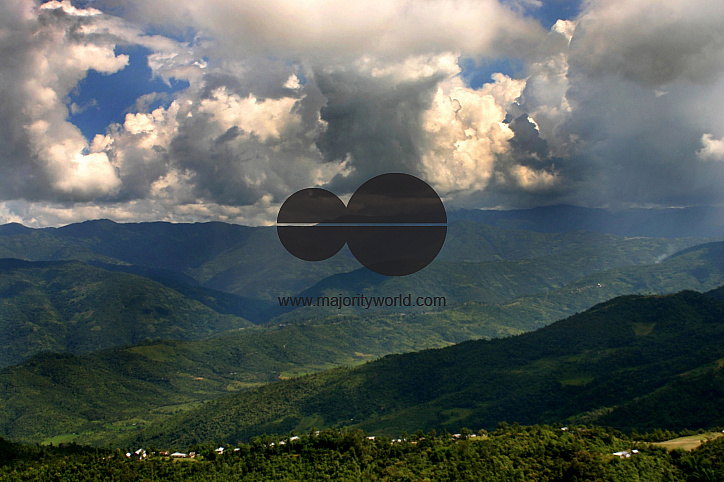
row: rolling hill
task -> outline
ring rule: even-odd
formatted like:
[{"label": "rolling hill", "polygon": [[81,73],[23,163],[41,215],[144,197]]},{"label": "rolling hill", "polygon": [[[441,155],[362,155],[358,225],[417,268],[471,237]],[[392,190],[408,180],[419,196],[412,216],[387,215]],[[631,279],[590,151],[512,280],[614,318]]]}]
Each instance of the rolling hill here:
[{"label": "rolling hill", "polygon": [[[585,264],[586,256],[577,251],[577,256],[569,254],[568,258],[557,255],[529,260],[506,260],[488,263],[437,263],[429,268],[429,274],[413,275],[402,279],[382,277],[363,269],[329,277],[301,294],[308,297],[364,294],[368,296],[393,296],[399,293],[414,293],[418,295],[446,295],[450,305],[460,304],[458,311],[473,312],[481,319],[521,331],[530,331],[614,297],[634,293],[667,294],[686,289],[700,291],[710,290],[724,283],[724,241],[694,246],[648,264],[624,266],[590,272]],[[324,308],[316,306],[296,309],[290,313],[277,317],[277,321],[309,320],[324,314],[360,315],[359,308]],[[454,280],[436,290],[433,273]],[[422,307],[407,309],[433,316],[438,309]],[[604,264],[605,254],[591,254],[592,264]],[[380,313],[391,314],[391,309],[379,309]],[[557,262],[564,266],[556,273]],[[574,276],[578,269],[583,274],[579,277]]]},{"label": "rolling hill", "polygon": [[14,364],[42,351],[85,353],[109,347],[135,344],[147,339],[169,338],[182,339],[200,339],[232,329],[249,326],[249,322],[239,317],[215,311],[198,301],[147,278],[130,274],[109,271],[78,262],[30,262],[13,259],[1,259],[0,264],[0,367]]},{"label": "rolling hill", "polygon": [[[34,442],[58,436],[100,443],[121,431],[132,431],[213,398],[287,377],[368,361],[385,355],[446,346],[466,340],[507,336],[535,329],[617,295],[638,292],[669,293],[683,289],[708,290],[724,283],[724,243],[701,244],[701,239],[670,239],[630,238],[587,232],[547,233],[498,228],[468,221],[452,223],[443,253],[428,269],[407,278],[385,278],[365,271],[343,252],[324,263],[299,262],[282,249],[272,228],[252,228],[215,223],[180,225],[165,223],[118,224],[108,221],[95,221],[37,231],[17,225],[0,226],[0,254],[55,261],[0,261],[0,366],[14,364],[40,352],[65,352],[40,354],[0,373],[0,434]],[[277,317],[269,324],[255,329],[246,319],[264,323],[280,313],[275,296],[299,293],[309,296],[365,293],[374,297],[407,293],[448,297],[445,308],[381,310],[300,308]]]},{"label": "rolling hill", "polygon": [[718,394],[723,390],[721,373],[724,354],[724,303],[694,291],[665,296],[629,296],[617,298],[537,331],[503,339],[465,342],[451,347],[401,355],[391,355],[357,368],[342,368],[267,385],[254,390],[216,400],[144,431],[135,442],[181,446],[200,441],[235,442],[263,433],[281,433],[313,427],[352,426],[380,434],[397,434],[409,430],[439,428],[456,430],[463,426],[491,428],[501,421],[525,423],[560,422],[583,417],[617,426],[638,428],[637,419],[629,419],[631,412],[647,413],[649,422],[665,428],[723,425],[724,397],[711,397],[700,411],[696,395],[652,413],[644,410],[654,403],[675,399],[693,384],[702,390],[702,379]]},{"label": "rolling hill", "polygon": [[[357,311],[328,313],[310,308],[290,313],[267,326],[244,329],[208,340],[192,341],[157,341],[75,357],[68,355],[39,355],[18,366],[5,368],[0,377],[0,434],[34,442],[54,438],[99,443],[116,435],[119,430],[134,431],[151,422],[168,419],[169,415],[230,392],[239,391],[284,378],[345,365],[355,365],[387,355],[449,345],[471,339],[507,336],[538,328],[614,296],[637,291],[665,292],[682,288],[706,290],[724,283],[724,261],[719,243],[706,245],[648,266],[628,267],[597,273],[561,288],[497,304],[463,303],[428,312],[409,313]],[[69,377],[63,373],[83,373],[83,377]]]}]

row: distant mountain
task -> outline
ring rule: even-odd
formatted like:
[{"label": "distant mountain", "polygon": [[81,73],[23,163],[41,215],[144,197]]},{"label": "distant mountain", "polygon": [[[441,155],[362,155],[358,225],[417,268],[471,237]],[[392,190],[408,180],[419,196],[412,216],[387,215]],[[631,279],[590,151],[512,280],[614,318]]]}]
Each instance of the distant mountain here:
[{"label": "distant mountain", "polygon": [[[394,296],[398,293],[413,293],[417,296],[445,296],[447,303],[482,303],[504,305],[519,298],[524,298],[533,304],[517,302],[520,307],[529,309],[533,306],[545,306],[544,311],[553,310],[561,317],[586,309],[594,304],[620,295],[632,293],[671,293],[685,289],[706,291],[724,283],[724,242],[706,243],[675,251],[677,246],[685,245],[686,240],[628,239],[589,233],[570,233],[563,235],[540,235],[557,237],[556,243],[532,242],[537,256],[527,259],[506,259],[484,262],[460,262],[436,261],[424,270],[409,276],[389,278],[362,269],[327,277],[300,295],[315,299],[319,296],[353,296],[361,293],[367,296]],[[321,313],[353,313],[360,311],[353,308],[341,309],[299,308],[283,319],[310,317]],[[515,325],[524,330],[530,330],[559,318],[539,319],[530,313],[520,312]],[[468,229],[468,222],[454,224],[457,229]],[[430,312],[430,307],[413,308],[406,310]],[[505,230],[494,230],[495,233],[510,233]],[[472,236],[460,236],[464,239],[477,239]],[[511,233],[511,244],[516,244]]]},{"label": "distant mountain", "polygon": [[109,347],[134,344],[150,338],[198,339],[251,324],[242,318],[217,312],[201,303],[161,284],[144,277],[105,270],[78,262],[31,262],[13,259],[0,259],[0,366],[14,364],[42,351],[84,353]]},{"label": "distant mountain", "polygon": [[0,225],[0,235],[9,235],[26,234],[32,231],[32,228],[25,227],[24,225],[17,223],[9,223],[4,225]]},{"label": "distant mountain", "polygon": [[638,236],[672,238],[683,237],[724,237],[724,207],[699,207],[656,209],[630,209],[618,210],[596,209],[567,205],[556,205],[529,209],[511,210],[452,210],[447,213],[449,222],[460,220],[472,220],[499,227],[520,229],[550,233],[558,233],[582,230],[593,232],[614,234],[622,236]]},{"label": "distant mountain", "polygon": [[173,224],[164,222],[119,224],[108,220],[96,220],[55,228],[33,229],[10,225],[0,226],[0,257],[25,259],[30,261],[75,260],[125,266],[131,265],[166,272],[164,278],[187,282],[189,278],[195,280],[200,286],[252,298],[274,300],[276,296],[297,293],[329,275],[358,268],[358,263],[350,256],[338,256],[324,262],[310,263],[298,259],[288,253],[280,243],[274,228],[262,227],[258,228],[220,223]]},{"label": "distant mountain", "polygon": [[[629,428],[652,425],[670,429],[724,425],[724,397],[715,395],[723,390],[720,359],[724,358],[724,303],[697,292],[683,292],[666,296],[628,296],[617,298],[537,331],[505,339],[465,342],[448,348],[390,356],[354,369],[344,368],[267,385],[255,390],[215,400],[145,431],[135,442],[179,446],[208,440],[233,442],[263,433],[283,433],[315,427],[344,426],[357,427],[380,434],[398,434],[404,431],[433,428],[455,430],[463,426],[491,428],[501,421],[525,423],[562,422],[571,419],[584,419]],[[685,396],[692,384],[698,389],[693,395]],[[698,399],[708,393],[705,403]]]},{"label": "distant mountain", "polygon": [[[77,260],[140,274],[167,283],[172,281],[234,294],[248,300],[232,313],[244,315],[256,322],[263,321],[281,312],[270,305],[253,306],[248,299],[258,299],[274,303],[278,297],[298,294],[329,278],[358,270],[360,266],[346,248],[328,260],[312,263],[296,259],[283,248],[273,227],[250,227],[217,223],[176,224],[166,223],[137,223],[119,224],[105,219],[74,224],[59,228],[30,229],[17,225],[0,226],[0,256],[36,261],[59,260]],[[437,260],[424,270],[410,277],[399,278],[391,284],[406,284],[430,290],[448,289],[452,284],[475,285],[475,292],[459,291],[458,299],[485,301],[501,299],[496,295],[479,297],[476,292],[487,289],[485,277],[477,279],[478,266],[468,263],[492,263],[506,260],[517,262],[501,268],[501,273],[512,269],[522,275],[520,260],[534,260],[546,270],[561,260],[562,271],[549,284],[557,286],[583,275],[584,269],[563,273],[573,262],[585,267],[585,260],[590,260],[588,272],[633,264],[648,264],[682,249],[711,240],[698,238],[676,239],[630,239],[592,232],[540,233],[522,229],[510,229],[490,226],[474,221],[450,223],[446,242]],[[513,297],[531,291],[503,286],[497,290]]]}]

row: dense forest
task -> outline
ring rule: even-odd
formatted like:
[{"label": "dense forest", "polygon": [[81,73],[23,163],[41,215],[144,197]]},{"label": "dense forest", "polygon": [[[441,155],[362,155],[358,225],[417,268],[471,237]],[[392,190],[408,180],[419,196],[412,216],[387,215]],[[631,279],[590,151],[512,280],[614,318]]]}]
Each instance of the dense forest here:
[{"label": "dense forest", "polygon": [[131,448],[127,451],[95,448],[72,444],[58,447],[16,444],[0,439],[0,479],[10,481],[99,481],[164,480],[175,481],[262,480],[422,481],[429,480],[445,481],[480,480],[511,481],[524,480],[547,481],[559,480],[576,481],[710,481],[721,480],[724,473],[724,437],[715,438],[713,434],[698,448],[690,452],[679,449],[668,450],[650,442],[675,435],[660,431],[644,435],[628,436],[616,430],[592,426],[562,427],[509,425],[501,422],[495,431],[488,433],[482,430],[476,434],[465,428],[458,434],[419,431],[413,435],[401,434],[399,438],[371,437],[361,431],[344,429],[282,436],[258,436],[234,446],[217,447],[211,443],[190,446],[189,451],[172,458],[158,447]]},{"label": "dense forest", "polygon": [[533,332],[502,339],[468,341],[449,347],[399,355],[390,355],[355,368],[341,368],[267,384],[259,388],[218,398],[121,438],[133,444],[155,444],[179,448],[209,440],[231,443],[265,433],[303,432],[313,426],[320,428],[356,427],[374,434],[392,436],[402,431],[456,429],[462,426],[493,429],[500,420],[528,424],[596,424],[624,430],[650,431],[660,427],[677,430],[724,425],[724,369],[720,361],[724,358],[724,304],[710,295],[683,291],[671,296],[622,296]]}]

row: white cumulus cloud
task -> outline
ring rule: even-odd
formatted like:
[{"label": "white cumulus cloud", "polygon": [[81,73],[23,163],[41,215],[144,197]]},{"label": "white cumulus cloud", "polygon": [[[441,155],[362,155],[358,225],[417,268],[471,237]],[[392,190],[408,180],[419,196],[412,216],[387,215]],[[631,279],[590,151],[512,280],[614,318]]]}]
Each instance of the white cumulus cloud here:
[{"label": "white cumulus cloud", "polygon": [[702,148],[696,152],[698,158],[705,161],[724,161],[724,138],[720,139],[715,139],[712,134],[707,133],[702,136],[701,140]]}]

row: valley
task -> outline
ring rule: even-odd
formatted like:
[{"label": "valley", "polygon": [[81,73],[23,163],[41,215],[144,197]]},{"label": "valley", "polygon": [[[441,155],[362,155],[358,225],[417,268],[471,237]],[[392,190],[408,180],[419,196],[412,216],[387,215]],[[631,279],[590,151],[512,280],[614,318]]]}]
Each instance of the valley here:
[{"label": "valley", "polygon": [[[261,432],[339,426],[341,418],[283,405],[268,412],[284,422],[269,425],[251,412],[248,422],[223,404],[247,406],[228,395],[273,400],[275,389],[305,405],[309,397],[327,397],[327,381],[357,365],[352,379],[388,361],[388,355],[418,352],[428,349],[462,350],[466,340],[518,340],[518,335],[536,330],[618,296],[632,294],[671,294],[682,290],[709,291],[724,284],[724,243],[716,239],[631,237],[585,232],[546,233],[493,227],[464,219],[451,225],[445,249],[430,267],[409,277],[387,278],[355,267],[355,261],[343,252],[324,263],[305,263],[274,251],[270,229],[223,225],[117,224],[101,220],[55,229],[33,230],[6,225],[0,228],[0,242],[3,252],[26,260],[5,259],[0,267],[3,324],[0,331],[5,367],[0,373],[0,435],[27,442],[73,442],[105,445],[140,439],[173,441],[174,434],[161,434],[156,427],[227,426],[227,420],[237,420],[235,433],[188,431],[197,440],[244,439]],[[571,422],[618,423],[615,414],[639,410],[625,399],[613,409],[606,404],[528,415],[489,406],[490,415],[479,415],[474,407],[449,402],[461,397],[485,400],[484,390],[473,395],[449,395],[442,400],[404,408],[397,393],[364,416],[351,416],[349,425],[377,433],[433,427],[454,429],[462,424],[486,426],[505,418],[526,423],[542,423],[569,418]],[[402,293],[446,297],[447,307],[432,308],[282,308],[271,296],[393,296]],[[568,394],[588,388],[597,378],[570,366],[557,376],[560,392]],[[683,388],[665,384],[638,397],[638,404],[657,403]],[[355,399],[358,385],[331,381],[334,390],[353,398],[342,403],[362,407],[372,393]],[[500,368],[495,384],[526,384],[530,381],[510,382],[521,374]],[[544,380],[538,369],[550,363],[540,361],[515,369]],[[635,333],[649,333],[656,325],[642,320],[633,327]],[[465,372],[456,355],[450,361],[435,363]],[[690,388],[702,383],[695,377],[680,381]],[[306,389],[292,396],[289,387],[301,383]],[[541,399],[531,391],[522,400]],[[641,419],[626,429],[645,427]],[[269,405],[256,399],[251,406]],[[418,383],[397,381],[400,387]]]}]

